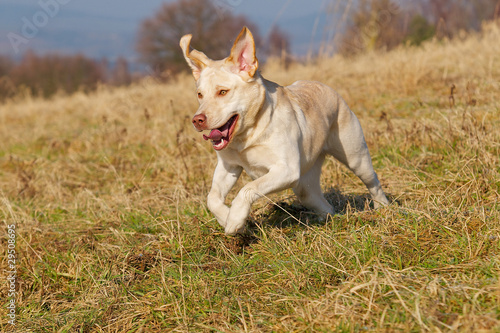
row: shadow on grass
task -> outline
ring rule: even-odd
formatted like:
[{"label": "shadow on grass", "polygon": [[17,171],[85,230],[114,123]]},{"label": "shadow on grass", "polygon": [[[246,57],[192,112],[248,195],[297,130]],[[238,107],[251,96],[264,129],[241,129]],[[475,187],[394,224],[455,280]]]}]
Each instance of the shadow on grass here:
[{"label": "shadow on grass", "polygon": [[[318,226],[325,225],[327,221],[323,219],[318,215],[312,211],[301,205],[297,199],[293,203],[283,202],[279,202],[275,205],[271,204],[269,208],[262,213],[252,218],[249,222],[250,229],[258,228],[258,225],[265,225],[270,227],[283,229],[292,227],[303,226]],[[324,193],[326,199],[334,208],[336,214],[345,215],[347,211],[365,211],[373,208],[373,201],[368,193],[360,194],[343,194],[338,188],[332,188]],[[392,196],[387,195],[390,202],[394,202]]]},{"label": "shadow on grass", "polygon": [[[330,219],[324,220],[317,214],[309,210],[300,204],[298,199],[291,203],[284,201],[274,204],[270,204],[259,212],[252,213],[247,223],[247,231],[234,237],[230,237],[223,235],[219,235],[228,250],[235,254],[239,254],[244,253],[245,249],[261,241],[259,229],[263,227],[281,229],[289,229],[292,233],[309,227],[325,225]],[[358,194],[343,194],[338,188],[332,188],[324,193],[326,199],[334,208],[337,215],[344,215],[348,212],[365,211],[373,209],[373,201],[368,193]],[[390,203],[397,203],[393,196],[386,193]]]}]

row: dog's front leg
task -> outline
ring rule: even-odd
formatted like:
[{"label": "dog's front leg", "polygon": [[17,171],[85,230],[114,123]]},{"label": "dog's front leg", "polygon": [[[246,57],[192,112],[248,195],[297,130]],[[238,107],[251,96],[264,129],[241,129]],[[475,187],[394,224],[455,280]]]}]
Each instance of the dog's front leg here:
[{"label": "dog's front leg", "polygon": [[283,190],[287,188],[294,187],[298,182],[300,175],[300,171],[298,167],[294,168],[289,165],[284,164],[273,166],[268,173],[244,186],[233,201],[230,209],[225,228],[225,233],[231,235],[243,232],[245,228],[245,223],[251,209],[251,205],[258,199],[271,193]]},{"label": "dog's front leg", "polygon": [[225,198],[240,176],[242,171],[242,167],[230,165],[219,159],[218,163],[214,172],[212,186],[207,199],[207,204],[209,209],[215,216],[222,227],[226,227],[227,220],[230,209],[225,203]]}]

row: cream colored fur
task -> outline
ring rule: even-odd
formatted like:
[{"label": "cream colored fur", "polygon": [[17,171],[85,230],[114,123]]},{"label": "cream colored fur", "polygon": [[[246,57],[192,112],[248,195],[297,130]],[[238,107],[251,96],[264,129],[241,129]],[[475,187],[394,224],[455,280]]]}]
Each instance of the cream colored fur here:
[{"label": "cream colored fur", "polygon": [[[184,55],[193,72],[196,82],[200,105],[193,121],[199,131],[221,128],[233,115],[239,115],[233,136],[226,148],[217,152],[218,163],[214,173],[212,187],[208,196],[208,206],[228,235],[243,232],[253,202],[270,193],[292,188],[302,204],[323,216],[334,213],[334,209],[323,196],[320,185],[321,168],[326,154],[332,155],[356,174],[367,187],[376,207],[389,204],[372,165],[370,156],[359,121],[339,95],[329,87],[319,82],[298,81],[286,88],[263,78],[257,70],[258,61],[255,55],[255,45],[251,32],[245,27],[240,33],[227,59],[213,61],[197,50],[189,50],[191,35],[185,36],[180,40]],[[253,180],[241,189],[229,208],[224,201],[244,169]]]}]

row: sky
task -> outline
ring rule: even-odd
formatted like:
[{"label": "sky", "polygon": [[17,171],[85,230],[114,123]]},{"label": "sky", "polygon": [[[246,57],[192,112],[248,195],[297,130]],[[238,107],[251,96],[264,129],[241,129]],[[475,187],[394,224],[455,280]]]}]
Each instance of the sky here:
[{"label": "sky", "polygon": [[[137,61],[137,55],[134,49],[138,27],[143,20],[153,16],[162,3],[175,0],[148,0],[144,1],[120,0],[1,0],[0,9],[0,54],[18,58],[29,49],[38,53],[57,52],[70,54],[79,52],[93,58],[107,58],[112,61],[121,55],[132,62]],[[288,33],[291,39],[293,54],[304,55],[311,47],[311,41],[319,42],[326,20],[325,10],[327,3],[337,1],[319,0],[212,0],[221,11],[229,11],[237,15],[242,14],[246,16],[259,27],[261,35],[265,36],[275,24]],[[317,29],[313,28],[317,22]],[[312,43],[313,48],[318,46]]]}]

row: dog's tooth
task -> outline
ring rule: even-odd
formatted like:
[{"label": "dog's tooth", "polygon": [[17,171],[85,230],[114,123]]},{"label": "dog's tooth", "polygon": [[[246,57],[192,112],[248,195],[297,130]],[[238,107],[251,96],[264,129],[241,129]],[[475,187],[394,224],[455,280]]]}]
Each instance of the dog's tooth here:
[{"label": "dog's tooth", "polygon": [[214,146],[218,148],[219,147],[223,146],[224,144],[224,139],[221,139],[219,143],[218,144],[214,144]]}]

